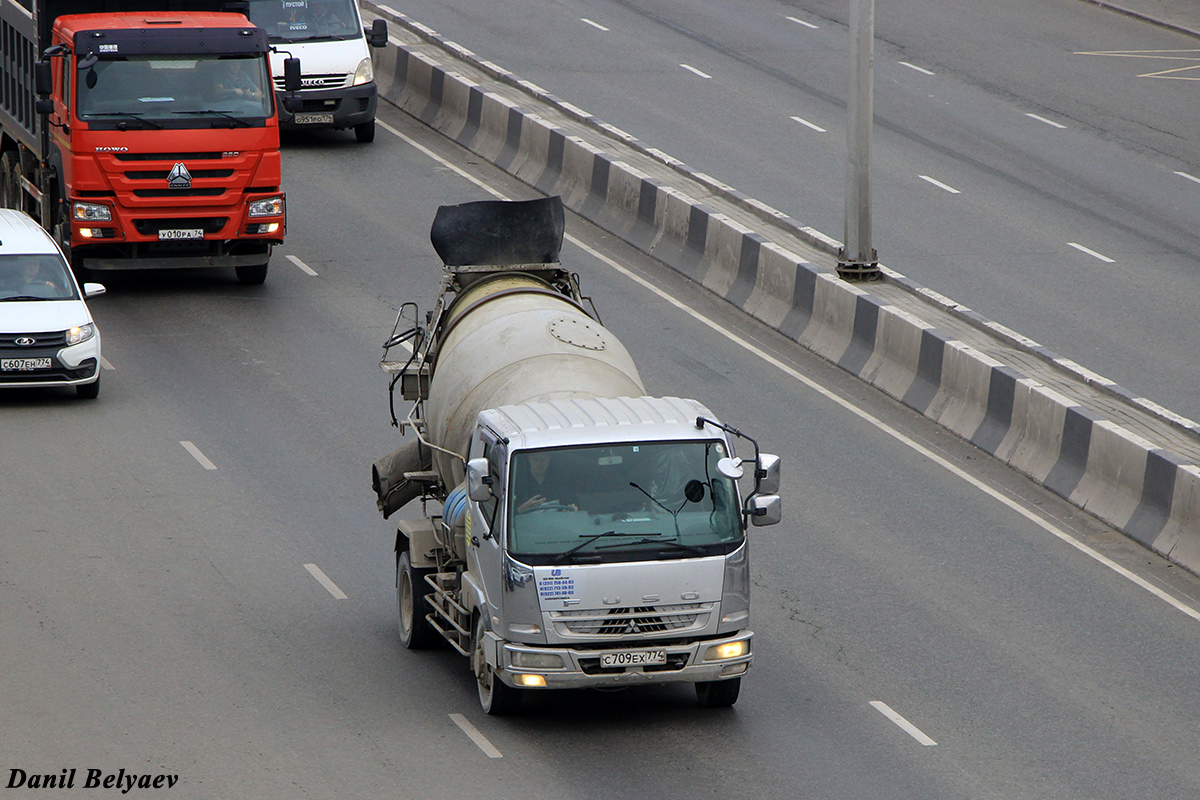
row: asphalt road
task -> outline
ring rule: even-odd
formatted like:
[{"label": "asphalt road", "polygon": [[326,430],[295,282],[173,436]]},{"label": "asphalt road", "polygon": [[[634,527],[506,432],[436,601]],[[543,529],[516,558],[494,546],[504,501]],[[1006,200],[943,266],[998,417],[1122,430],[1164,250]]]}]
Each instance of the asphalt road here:
[{"label": "asphalt road", "polygon": [[[130,794],[194,798],[572,798],[733,796],[849,800],[873,798],[1177,798],[1198,796],[1200,581],[1169,566],[913,414],[572,217],[562,262],[579,272],[605,323],[630,348],[651,392],[696,397],[785,459],[785,522],[752,532],[756,663],[733,710],[704,711],[688,688],[535,695],[520,718],[493,719],[480,712],[465,660],[449,652],[405,652],[395,636],[391,525],[377,516],[368,465],[397,445],[377,358],[401,301],[431,302],[441,273],[427,235],[437,205],[490,198],[487,186],[519,200],[530,192],[386,106],[376,143],[361,147],[347,134],[314,134],[285,141],[290,231],[264,287],[241,287],[228,273],[105,276],[110,293],[91,304],[104,336],[105,387],[95,403],[52,390],[0,394],[0,798],[29,796],[7,786],[15,768],[31,775],[78,773],[178,775],[176,787]],[[78,788],[55,797],[102,797]]]},{"label": "asphalt road", "polygon": [[[1190,322],[1200,302],[1198,216],[1200,180],[1194,133],[1200,125],[1194,77],[1200,55],[1197,40],[1078,0],[1007,0],[968,4],[899,1],[876,4],[874,186],[874,243],[882,263],[1075,361],[1184,416],[1200,419],[1194,367],[1200,336]],[[848,4],[829,0],[757,0],[733,4],[701,0],[579,0],[550,4],[519,0],[498,0],[485,6],[453,0],[399,0],[389,5],[485,58],[704,172],[839,240],[844,232]]]}]

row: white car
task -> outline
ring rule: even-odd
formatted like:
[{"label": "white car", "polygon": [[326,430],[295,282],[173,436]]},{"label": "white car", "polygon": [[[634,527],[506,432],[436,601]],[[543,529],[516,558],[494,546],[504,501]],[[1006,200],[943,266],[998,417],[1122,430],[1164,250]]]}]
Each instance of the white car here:
[{"label": "white car", "polygon": [[98,397],[100,383],[101,338],[84,299],[103,294],[106,287],[97,283],[85,283],[81,291],[58,244],[31,218],[18,210],[0,209],[0,388],[31,387],[74,387],[80,398]]}]

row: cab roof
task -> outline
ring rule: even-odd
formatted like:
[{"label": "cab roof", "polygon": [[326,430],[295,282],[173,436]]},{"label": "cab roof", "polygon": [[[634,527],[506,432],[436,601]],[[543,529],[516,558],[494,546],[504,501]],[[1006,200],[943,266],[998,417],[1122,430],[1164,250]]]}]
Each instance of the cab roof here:
[{"label": "cab roof", "polygon": [[28,215],[18,210],[0,208],[0,255],[29,254],[54,254],[60,252],[54,241],[44,229]]},{"label": "cab roof", "polygon": [[674,397],[619,397],[558,400],[511,405],[483,411],[479,415],[480,422],[508,441],[510,449],[538,448],[570,445],[672,440],[725,439],[725,433],[710,426],[696,427],[697,416],[715,420],[714,415],[698,401]]}]

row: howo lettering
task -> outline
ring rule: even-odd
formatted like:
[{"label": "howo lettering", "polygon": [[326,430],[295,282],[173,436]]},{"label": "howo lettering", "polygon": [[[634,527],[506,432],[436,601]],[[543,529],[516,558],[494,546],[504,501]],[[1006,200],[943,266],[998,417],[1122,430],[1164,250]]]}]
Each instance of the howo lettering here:
[{"label": "howo lettering", "polygon": [[[265,280],[272,248],[282,243],[286,230],[285,196],[281,186],[278,116],[269,61],[269,37],[245,17],[246,4],[217,0],[0,0],[5,39],[0,102],[0,204],[27,212],[57,239],[80,276],[91,270],[162,268],[233,267],[241,283],[258,284]],[[299,87],[300,65],[292,59],[284,79],[293,96]]]},{"label": "howo lettering", "polygon": [[[444,265],[438,300],[423,318],[413,303],[403,304],[381,364],[404,399],[414,403],[400,427],[413,434],[406,444],[374,465],[371,481],[384,517],[420,498],[421,516],[399,521],[394,547],[400,640],[410,650],[445,642],[470,660],[482,708],[491,715],[515,712],[527,691],[587,687],[613,688],[672,682],[694,683],[701,706],[733,705],[753,656],[747,528],[780,521],[779,460],[693,399],[648,396],[630,354],[581,296],[577,277],[558,264],[565,217],[559,197],[525,202],[484,202],[439,208],[430,237]],[[753,450],[742,459],[734,447]]]}]

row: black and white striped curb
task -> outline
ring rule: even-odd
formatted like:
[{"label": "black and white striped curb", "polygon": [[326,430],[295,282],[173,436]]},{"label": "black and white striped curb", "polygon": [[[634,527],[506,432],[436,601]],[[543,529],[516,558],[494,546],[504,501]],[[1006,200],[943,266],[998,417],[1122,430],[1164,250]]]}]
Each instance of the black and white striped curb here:
[{"label": "black and white striped curb", "polygon": [[[543,193],[560,195],[570,209],[707,287],[717,295],[959,435],[1146,546],[1200,574],[1200,426],[1129,394],[1119,387],[887,269],[888,290],[845,283],[833,271],[835,241],[699,173],[476,56],[381,3],[365,7],[399,26],[389,47],[375,51],[375,75],[381,97]],[[1057,381],[1007,364],[928,320],[922,309],[945,314],[1045,363],[1059,373]],[[1109,397],[1150,420],[1143,428],[1114,422],[1102,398]],[[1095,403],[1062,386],[1065,382],[1092,389]],[[905,297],[921,297],[921,304],[896,300],[899,288]]]}]

